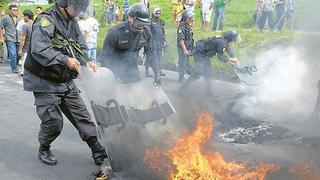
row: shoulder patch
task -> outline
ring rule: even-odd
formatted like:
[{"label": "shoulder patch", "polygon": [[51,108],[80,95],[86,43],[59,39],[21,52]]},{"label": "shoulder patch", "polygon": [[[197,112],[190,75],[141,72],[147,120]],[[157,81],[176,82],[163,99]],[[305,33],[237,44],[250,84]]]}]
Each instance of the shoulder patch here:
[{"label": "shoulder patch", "polygon": [[50,25],[51,25],[51,23],[47,18],[43,17],[40,19],[40,23],[41,27],[46,27]]}]

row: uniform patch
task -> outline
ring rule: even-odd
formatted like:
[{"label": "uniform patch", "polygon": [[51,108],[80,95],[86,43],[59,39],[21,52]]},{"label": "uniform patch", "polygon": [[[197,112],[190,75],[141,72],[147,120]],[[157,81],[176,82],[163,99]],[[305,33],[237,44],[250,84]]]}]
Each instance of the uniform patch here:
[{"label": "uniform patch", "polygon": [[119,44],[127,44],[128,42],[128,40],[122,40],[124,41],[119,41]]},{"label": "uniform patch", "polygon": [[50,25],[51,25],[51,23],[47,18],[43,17],[42,17],[40,21],[41,28],[42,27],[46,27]]},{"label": "uniform patch", "polygon": [[182,30],[180,29],[179,28],[178,33],[182,33]]},{"label": "uniform patch", "polygon": [[223,48],[223,52],[227,51],[226,50],[226,48]]}]

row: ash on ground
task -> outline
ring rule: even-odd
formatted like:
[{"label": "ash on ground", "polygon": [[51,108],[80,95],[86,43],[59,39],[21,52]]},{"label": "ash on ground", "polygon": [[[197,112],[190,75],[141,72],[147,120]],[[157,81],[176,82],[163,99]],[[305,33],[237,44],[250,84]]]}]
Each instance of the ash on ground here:
[{"label": "ash on ground", "polygon": [[217,131],[219,139],[222,142],[228,143],[247,144],[261,144],[265,142],[270,142],[284,140],[297,140],[299,141],[303,138],[299,135],[290,130],[271,123],[266,121],[261,121],[248,118],[247,119],[235,116],[236,115],[230,115],[226,116],[216,115],[216,120],[221,123]]}]

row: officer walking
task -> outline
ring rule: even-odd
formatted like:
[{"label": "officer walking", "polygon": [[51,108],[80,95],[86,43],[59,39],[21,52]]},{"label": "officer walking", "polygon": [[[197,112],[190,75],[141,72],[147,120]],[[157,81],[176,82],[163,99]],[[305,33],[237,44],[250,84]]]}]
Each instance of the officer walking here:
[{"label": "officer walking", "polygon": [[[193,56],[195,63],[194,69],[191,74],[188,78],[183,84],[178,91],[182,94],[185,94],[187,87],[194,81],[200,78],[200,75],[203,75],[205,80],[205,86],[206,88],[205,95],[212,96],[211,82],[212,74],[212,66],[210,58],[217,54],[219,60],[223,62],[227,62],[229,61],[233,64],[238,64],[238,61],[230,47],[230,44],[239,40],[240,37],[237,31],[233,30],[230,30],[223,32],[222,36],[218,36],[205,39],[197,41],[195,47],[193,51]],[[226,51],[229,56],[228,58],[225,54]]]},{"label": "officer walking", "polygon": [[[153,37],[154,47],[156,51],[157,58],[159,63],[159,66],[161,66],[161,63],[163,51],[166,45],[167,45],[165,32],[164,25],[165,27],[165,22],[160,17],[162,12],[161,8],[157,7],[156,6],[153,10],[151,21],[150,29]],[[147,60],[145,63],[145,76],[148,77],[152,77],[149,71],[150,64]],[[165,75],[160,69],[160,76],[165,76]]]},{"label": "officer walking", "polygon": [[193,42],[194,44],[193,36],[192,27],[194,20],[194,14],[193,12],[189,10],[185,10],[182,15],[181,23],[179,25],[177,32],[177,46],[179,59],[178,62],[178,69],[179,77],[178,81],[182,84],[185,80],[184,76],[191,68],[189,60],[189,55],[190,57],[193,47]]},{"label": "officer walking", "polygon": [[109,29],[106,39],[105,39],[103,48],[100,57],[101,66],[109,68],[122,83],[129,83],[141,80],[138,65],[139,50],[143,48],[146,55],[147,61],[150,65],[153,70],[154,74],[154,85],[160,85],[159,72],[159,66],[153,42],[151,32],[149,28],[150,22],[148,9],[145,5],[140,3],[137,3],[132,5],[128,11],[128,20],[120,24],[116,25]]},{"label": "officer walking", "polygon": [[97,68],[96,64],[92,63],[85,55],[82,50],[86,49],[85,43],[77,22],[74,19],[80,12],[85,10],[89,4],[89,0],[56,0],[56,4],[38,16],[33,25],[31,44],[25,64],[24,83],[24,89],[33,92],[35,99],[36,112],[41,120],[40,130],[38,135],[38,139],[40,144],[38,156],[41,161],[49,165],[56,165],[58,162],[50,150],[50,144],[60,135],[63,125],[63,118],[62,113],[67,117],[78,131],[82,140],[86,142],[91,149],[93,158],[97,165],[102,165],[108,158],[105,148],[98,142],[96,128],[85,105],[73,80],[77,76],[80,71],[80,65],[85,65],[95,72]]}]

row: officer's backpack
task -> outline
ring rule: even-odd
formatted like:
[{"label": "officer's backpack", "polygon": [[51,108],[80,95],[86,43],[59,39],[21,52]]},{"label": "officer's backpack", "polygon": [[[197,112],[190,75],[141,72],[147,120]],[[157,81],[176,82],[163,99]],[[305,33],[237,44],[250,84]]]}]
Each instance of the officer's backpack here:
[{"label": "officer's backpack", "polygon": [[210,53],[211,49],[209,47],[210,42],[216,39],[221,38],[223,37],[219,35],[217,36],[213,36],[205,39],[201,39],[196,42],[194,50],[193,49],[193,54],[197,54],[199,55],[211,57],[212,55],[212,53]]}]

